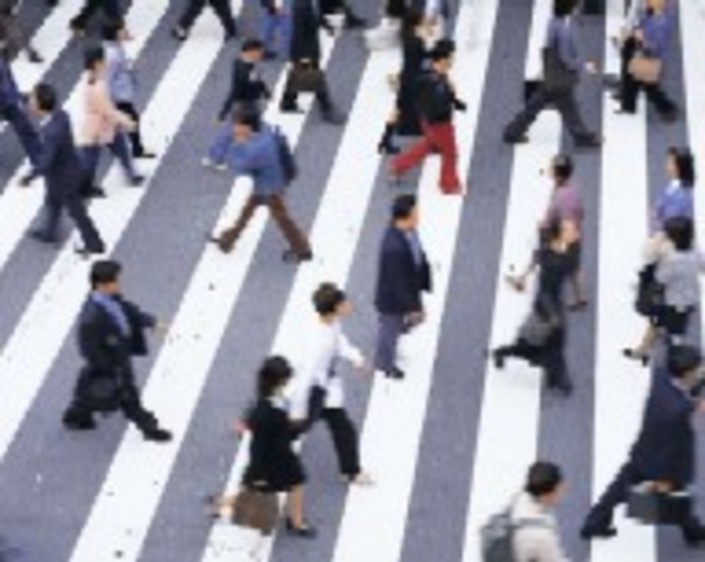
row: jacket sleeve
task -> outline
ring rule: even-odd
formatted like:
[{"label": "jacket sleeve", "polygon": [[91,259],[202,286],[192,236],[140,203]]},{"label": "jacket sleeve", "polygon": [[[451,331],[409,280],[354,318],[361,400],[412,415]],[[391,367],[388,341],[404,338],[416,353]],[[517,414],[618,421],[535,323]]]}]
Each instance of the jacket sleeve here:
[{"label": "jacket sleeve", "polygon": [[104,331],[98,320],[97,313],[89,311],[80,321],[78,330],[79,350],[91,369],[106,372],[112,371],[115,365],[111,357],[104,348]]},{"label": "jacket sleeve", "polygon": [[51,130],[45,132],[43,141],[41,145],[37,162],[32,172],[32,176],[45,175],[55,162],[59,148],[59,140],[56,133]]}]

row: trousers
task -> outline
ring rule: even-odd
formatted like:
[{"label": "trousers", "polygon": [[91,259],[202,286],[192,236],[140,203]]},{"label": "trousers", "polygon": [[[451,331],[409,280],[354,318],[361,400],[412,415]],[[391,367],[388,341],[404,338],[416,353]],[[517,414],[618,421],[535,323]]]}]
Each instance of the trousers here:
[{"label": "trousers", "polygon": [[640,82],[634,79],[628,71],[628,67],[630,62],[635,55],[638,47],[635,40],[632,38],[627,39],[622,47],[621,56],[621,90],[620,94],[621,100],[621,109],[626,112],[631,113],[636,112],[636,107],[638,95],[642,89],[645,93],[647,98],[653,105],[660,115],[667,116],[673,115],[677,109],[675,104],[667,95],[658,83],[654,84],[648,84]]},{"label": "trousers", "polygon": [[89,20],[98,10],[102,10],[107,18],[114,21],[122,21],[121,11],[119,3],[119,0],[86,0],[82,9],[71,21],[71,26],[75,28],[81,29],[85,28]]},{"label": "trousers", "polygon": [[127,138],[124,133],[117,133],[112,142],[106,145],[91,145],[83,147],[83,156],[87,179],[87,185],[90,186],[94,183],[102,150],[104,146],[108,148],[113,155],[117,158],[128,180],[132,182],[138,175],[136,170]]},{"label": "trousers", "polygon": [[132,155],[135,157],[142,157],[145,153],[145,149],[142,140],[140,125],[140,117],[139,113],[131,101],[120,101],[116,103],[116,108],[125,113],[131,117],[136,124],[136,128],[127,134],[129,139],[132,151]]},{"label": "trousers", "polygon": [[339,470],[342,475],[352,478],[358,475],[361,470],[359,455],[358,438],[356,429],[346,410],[342,408],[324,408],[321,414],[321,418],[327,426],[333,442],[339,466]]},{"label": "trousers", "polygon": [[235,21],[230,4],[230,0],[187,0],[187,4],[186,9],[179,20],[179,27],[184,30],[189,30],[192,26],[207,4],[211,5],[222,25],[228,38],[236,35],[237,30]]},{"label": "trousers", "polygon": [[239,216],[233,226],[220,234],[218,244],[221,249],[226,252],[231,251],[236,242],[259,206],[267,206],[272,217],[279,227],[287,240],[292,250],[298,257],[310,253],[310,246],[308,241],[290,216],[286,205],[283,196],[279,194],[275,194],[268,196],[259,196],[253,193],[247,200]]},{"label": "trousers", "polygon": [[457,172],[457,146],[454,127],[451,121],[440,123],[421,122],[423,137],[394,159],[392,166],[392,172],[396,175],[402,175],[420,164],[434,149],[440,151],[441,167],[439,185],[442,192],[447,193],[457,193],[460,189],[460,182]]},{"label": "trousers", "polygon": [[26,113],[19,104],[9,104],[0,108],[0,116],[5,119],[14,130],[30,162],[33,166],[37,166],[41,145],[39,136]]},{"label": "trousers", "polygon": [[59,196],[47,193],[44,204],[45,221],[42,232],[48,239],[58,239],[58,229],[62,212],[64,208],[73,221],[81,237],[85,249],[92,252],[100,252],[104,250],[104,244],[96,227],[88,213],[85,203],[77,192]]},{"label": "trousers", "polygon": [[375,369],[387,373],[391,372],[395,368],[398,343],[400,336],[406,332],[406,324],[404,315],[396,314],[380,314],[378,321],[378,333],[375,357]]}]

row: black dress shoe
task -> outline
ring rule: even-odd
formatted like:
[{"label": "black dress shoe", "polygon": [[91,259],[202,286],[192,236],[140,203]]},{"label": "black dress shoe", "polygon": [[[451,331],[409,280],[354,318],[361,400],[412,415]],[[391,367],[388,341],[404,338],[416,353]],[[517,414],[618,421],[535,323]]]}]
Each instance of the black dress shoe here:
[{"label": "black dress shoe", "polygon": [[143,436],[145,440],[154,442],[163,443],[168,442],[172,440],[172,434],[168,431],[157,427],[157,428],[143,430]]},{"label": "black dress shoe", "polygon": [[282,260],[287,263],[293,263],[298,264],[304,262],[313,260],[313,253],[309,250],[304,252],[300,254],[298,254],[291,249],[283,251]]},{"label": "black dress shoe", "polygon": [[139,159],[155,159],[157,156],[155,152],[144,150],[146,151],[138,152],[140,153],[135,153],[134,158]]},{"label": "black dress shoe", "polygon": [[41,230],[33,230],[28,233],[29,238],[39,242],[45,243],[52,244],[58,243],[58,237],[48,235],[47,233]]},{"label": "black dress shoe", "polygon": [[85,199],[93,198],[106,198],[107,194],[103,188],[98,186],[92,186],[80,195]]},{"label": "black dress shoe", "polygon": [[300,538],[306,538],[311,539],[317,537],[317,532],[316,528],[306,523],[305,522],[302,526],[296,527],[288,517],[286,520],[286,529],[287,533],[293,536]]},{"label": "black dress shoe", "polygon": [[608,527],[600,528],[594,528],[582,527],[580,534],[581,538],[585,540],[591,540],[596,538],[600,538],[607,539],[612,538],[617,535],[617,530],[613,525]]},{"label": "black dress shoe", "polygon": [[91,418],[77,419],[79,418],[74,419],[66,415],[62,421],[64,426],[67,430],[78,431],[88,431],[93,430],[97,427],[95,421]]},{"label": "black dress shoe", "polygon": [[623,355],[628,358],[633,360],[640,361],[643,367],[647,366],[650,360],[650,355],[642,353],[630,348],[624,348],[623,351]]},{"label": "black dress shoe", "polygon": [[288,104],[280,104],[279,109],[282,113],[303,113],[303,112],[297,104],[290,104],[286,103]]},{"label": "black dress shoe", "polygon": [[392,368],[386,371],[385,372],[385,376],[388,378],[400,380],[405,378],[406,375],[404,371],[403,371],[397,367],[392,367]]},{"label": "black dress shoe", "polygon": [[182,28],[180,27],[176,27],[171,30],[171,34],[174,39],[181,41],[185,41],[188,37],[188,32]]},{"label": "black dress shoe", "polygon": [[576,147],[583,148],[599,148],[602,144],[602,139],[596,135],[592,134],[594,135],[590,135],[576,139],[575,142]]},{"label": "black dress shoe", "polygon": [[504,134],[503,141],[507,144],[526,144],[530,141],[528,135],[513,136]]},{"label": "black dress shoe", "polygon": [[101,254],[105,252],[104,246],[94,248],[82,247],[75,248],[75,253],[85,259],[89,258],[92,255],[96,255]]},{"label": "black dress shoe", "polygon": [[499,350],[493,350],[491,353],[494,365],[497,370],[502,370],[505,365],[505,361],[504,354]]}]

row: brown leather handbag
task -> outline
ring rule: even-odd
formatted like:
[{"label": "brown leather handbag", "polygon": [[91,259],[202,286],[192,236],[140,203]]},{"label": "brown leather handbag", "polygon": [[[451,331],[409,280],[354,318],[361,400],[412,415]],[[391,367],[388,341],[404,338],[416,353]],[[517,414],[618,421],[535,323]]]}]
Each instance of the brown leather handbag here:
[{"label": "brown leather handbag", "polygon": [[661,59],[647,57],[640,55],[635,55],[630,61],[628,65],[628,72],[633,79],[644,84],[657,84],[660,80],[663,65]]},{"label": "brown leather handbag", "polygon": [[252,488],[243,488],[237,495],[235,499],[235,504],[232,517],[232,521],[235,525],[258,530],[264,535],[270,535],[276,527],[279,516],[279,505],[276,493]]},{"label": "brown leather handbag", "polygon": [[310,62],[299,62],[294,64],[289,73],[286,86],[284,91],[299,93],[315,93],[323,91],[325,87],[325,78],[323,72],[314,64]]}]

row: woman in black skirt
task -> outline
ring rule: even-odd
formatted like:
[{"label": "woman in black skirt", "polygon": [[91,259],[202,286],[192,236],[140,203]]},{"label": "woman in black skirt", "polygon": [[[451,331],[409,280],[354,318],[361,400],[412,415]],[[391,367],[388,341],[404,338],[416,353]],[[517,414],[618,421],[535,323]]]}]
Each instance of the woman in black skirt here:
[{"label": "woman in black skirt", "polygon": [[[257,400],[248,414],[246,424],[252,435],[250,446],[250,460],[243,477],[242,485],[247,488],[252,488],[270,492],[287,492],[288,514],[286,522],[286,530],[292,535],[305,538],[314,538],[317,530],[306,522],[303,513],[303,488],[306,478],[303,466],[298,455],[293,449],[293,443],[300,434],[302,430],[290,421],[282,393],[292,375],[292,369],[287,360],[279,356],[273,356],[265,360],[258,373]],[[219,513],[225,508],[234,508],[234,497],[225,497],[215,500],[214,506]]]}]

